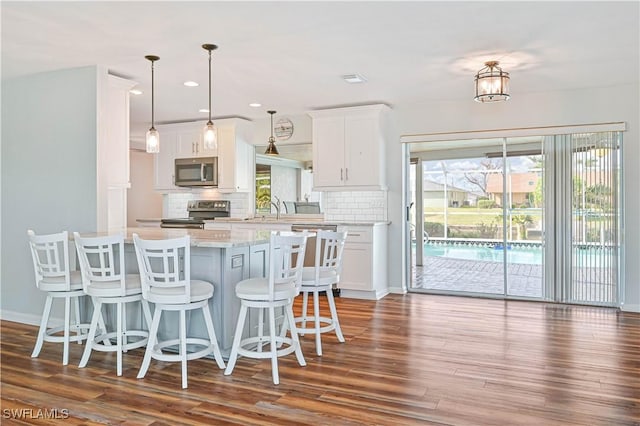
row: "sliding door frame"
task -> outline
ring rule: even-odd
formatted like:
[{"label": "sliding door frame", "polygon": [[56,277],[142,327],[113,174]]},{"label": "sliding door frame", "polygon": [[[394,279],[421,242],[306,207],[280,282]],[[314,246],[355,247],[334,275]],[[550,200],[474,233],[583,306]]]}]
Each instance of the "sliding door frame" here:
[{"label": "sliding door frame", "polygon": [[[548,136],[543,146],[546,170],[558,170],[554,163],[558,161],[563,162],[562,170],[571,175],[571,155],[559,154],[555,143],[546,143],[549,138],[552,142],[556,136],[570,138],[573,133],[602,132],[624,132],[627,126],[624,122],[601,123],[539,127],[450,132],[427,133],[401,136],[403,159],[403,189],[402,198],[406,214],[404,223],[405,229],[404,236],[410,235],[410,192],[409,184],[410,144],[462,140],[532,136]],[[571,283],[571,262],[556,262],[555,255],[561,253],[560,259],[571,258],[571,253],[567,252],[566,239],[571,240],[571,221],[565,216],[559,219],[547,213],[544,217],[545,224],[544,245],[544,257],[554,265],[544,269],[544,277],[543,300],[555,300],[563,302],[568,300],[568,285],[554,285],[554,279],[559,279],[566,283]],[[571,199],[571,178],[555,179],[554,173],[545,173],[545,209],[555,211]],[[411,289],[411,238],[403,244],[402,260],[403,264],[403,289]],[[618,306],[624,305],[624,274],[619,273],[618,282]],[[619,268],[624,268],[624,232],[621,232],[620,243],[621,248],[618,258]],[[623,200],[620,200],[620,229],[624,231]],[[562,232],[563,238],[556,238],[558,232]],[[518,299],[507,294],[504,296],[496,296]],[[470,296],[479,295],[470,292]],[[489,294],[485,297],[497,297]],[[551,294],[554,287],[555,293]]]}]

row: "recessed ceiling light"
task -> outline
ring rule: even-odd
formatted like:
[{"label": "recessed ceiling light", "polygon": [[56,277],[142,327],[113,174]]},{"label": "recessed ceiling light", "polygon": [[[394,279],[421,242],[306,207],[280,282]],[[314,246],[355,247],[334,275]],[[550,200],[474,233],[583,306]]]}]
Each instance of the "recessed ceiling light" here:
[{"label": "recessed ceiling light", "polygon": [[141,95],[143,92],[140,90],[136,89],[132,89],[128,92],[134,95]]},{"label": "recessed ceiling light", "polygon": [[348,75],[344,75],[343,74],[342,79],[348,83],[353,84],[358,83],[362,83],[368,81],[363,76],[356,74],[350,74]]},{"label": "recessed ceiling light", "polygon": [[255,103],[250,103],[249,106],[252,107],[257,108],[262,106],[262,104],[261,103],[253,102]]},{"label": "recessed ceiling light", "polygon": [[200,109],[199,112],[203,113],[207,113],[210,111],[207,109]]},{"label": "recessed ceiling light", "polygon": [[196,87],[200,85],[196,82],[192,81],[187,81],[183,83],[185,85],[183,86],[192,87]]}]

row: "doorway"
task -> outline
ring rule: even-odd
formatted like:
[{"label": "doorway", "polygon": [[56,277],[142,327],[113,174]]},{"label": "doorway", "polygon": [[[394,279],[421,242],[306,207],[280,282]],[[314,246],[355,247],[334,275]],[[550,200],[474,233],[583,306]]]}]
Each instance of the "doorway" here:
[{"label": "doorway", "polygon": [[408,144],[406,170],[409,182],[407,191],[410,271],[408,275],[408,291],[556,301],[617,307],[620,300],[620,272],[621,188],[620,175],[621,132],[592,132],[563,135],[514,137]]}]

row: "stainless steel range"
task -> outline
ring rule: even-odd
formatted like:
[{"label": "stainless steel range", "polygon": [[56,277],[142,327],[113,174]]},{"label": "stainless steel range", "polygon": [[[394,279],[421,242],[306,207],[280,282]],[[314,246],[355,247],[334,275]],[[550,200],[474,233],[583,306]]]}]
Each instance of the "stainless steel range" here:
[{"label": "stainless steel range", "polygon": [[204,229],[205,220],[211,220],[217,218],[230,216],[230,201],[224,200],[193,200],[188,202],[187,210],[189,218],[161,219],[161,228],[187,228]]}]

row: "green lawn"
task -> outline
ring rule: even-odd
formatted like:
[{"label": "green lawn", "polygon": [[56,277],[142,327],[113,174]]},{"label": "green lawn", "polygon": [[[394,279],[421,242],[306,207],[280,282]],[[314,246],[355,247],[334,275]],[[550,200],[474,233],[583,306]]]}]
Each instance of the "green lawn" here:
[{"label": "green lawn", "polygon": [[[448,225],[477,225],[481,223],[487,224],[498,223],[502,223],[503,210],[499,208],[486,209],[472,208],[448,208],[447,213],[448,214],[447,221]],[[444,223],[444,210],[435,208],[425,208],[424,222]],[[530,215],[536,223],[540,221],[542,217],[542,210],[526,209],[516,209],[512,210],[512,215]]]}]

